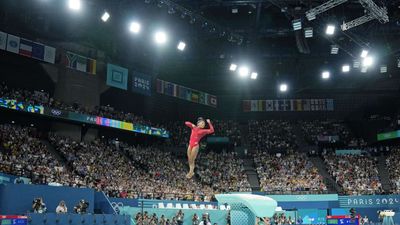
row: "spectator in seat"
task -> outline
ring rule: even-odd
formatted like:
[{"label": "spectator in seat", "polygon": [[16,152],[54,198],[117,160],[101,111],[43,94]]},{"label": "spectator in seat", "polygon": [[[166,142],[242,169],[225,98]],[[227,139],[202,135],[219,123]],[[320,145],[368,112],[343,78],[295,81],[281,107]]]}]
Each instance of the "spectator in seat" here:
[{"label": "spectator in seat", "polygon": [[192,218],[192,225],[199,225],[199,219],[196,213],[195,213]]},{"label": "spectator in seat", "polygon": [[164,215],[161,215],[159,222],[159,225],[166,225],[167,224],[167,220],[166,220]]},{"label": "spectator in seat", "polygon": [[202,216],[202,218],[199,224],[200,225],[211,225],[211,222],[209,221],[209,217],[207,213],[204,213]]},{"label": "spectator in seat", "polygon": [[177,224],[179,225],[183,225],[184,218],[184,214],[182,210],[179,210],[176,216]]},{"label": "spectator in seat", "polygon": [[36,213],[46,213],[47,209],[45,204],[42,198],[41,197],[39,198],[34,199],[32,206],[33,212]]},{"label": "spectator in seat", "polygon": [[68,212],[67,207],[64,201],[62,200],[56,208],[56,213],[59,214],[64,214]]}]

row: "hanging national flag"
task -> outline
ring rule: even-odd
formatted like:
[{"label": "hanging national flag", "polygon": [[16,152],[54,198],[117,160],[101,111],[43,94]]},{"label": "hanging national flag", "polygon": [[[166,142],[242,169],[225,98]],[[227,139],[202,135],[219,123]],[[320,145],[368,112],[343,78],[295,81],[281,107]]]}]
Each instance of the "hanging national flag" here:
[{"label": "hanging national flag", "polygon": [[252,112],[256,112],[259,111],[258,106],[258,100],[251,100],[251,110]]},{"label": "hanging national flag", "polygon": [[266,100],[266,111],[270,112],[273,111],[274,111],[274,101],[272,100]]},{"label": "hanging national flag", "polygon": [[7,45],[7,33],[3,32],[0,31],[0,49],[5,50]]},{"label": "hanging national flag", "polygon": [[162,80],[157,79],[156,84],[157,91],[158,93],[163,94],[164,92],[164,84],[163,86],[164,81]]},{"label": "hanging national flag", "polygon": [[56,49],[52,47],[48,46],[45,46],[43,60],[46,62],[54,64],[55,63]]},{"label": "hanging national flag", "polygon": [[30,40],[20,39],[19,54],[27,57],[32,57],[32,52],[33,46],[32,48],[33,42],[29,41]]},{"label": "hanging national flag", "polygon": [[211,106],[216,107],[217,107],[217,97],[212,95],[210,95],[211,97],[210,98]]},{"label": "hanging national flag", "polygon": [[198,92],[194,92],[193,90],[192,94],[191,101],[198,103],[199,101],[199,93]]},{"label": "hanging national flag", "polygon": [[7,51],[18,54],[19,53],[20,39],[19,37],[12,35],[8,34],[7,41]]},{"label": "hanging national flag", "polygon": [[82,72],[86,72],[92,74],[96,74],[96,60],[85,57],[71,52],[67,52],[66,57],[67,61],[66,62],[66,66],[70,68],[75,69]]},{"label": "hanging national flag", "polygon": [[244,100],[243,103],[243,111],[246,112],[250,112],[251,110],[251,104],[249,100]]}]

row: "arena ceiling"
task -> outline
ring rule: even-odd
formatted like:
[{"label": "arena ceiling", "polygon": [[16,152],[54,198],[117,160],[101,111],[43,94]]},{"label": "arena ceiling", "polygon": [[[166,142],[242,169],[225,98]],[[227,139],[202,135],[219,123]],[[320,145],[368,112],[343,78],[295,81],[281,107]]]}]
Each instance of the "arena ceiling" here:
[{"label": "arena ceiling", "polygon": [[[373,0],[378,6],[387,6],[390,22],[382,24],[375,20],[344,32],[338,31],[333,37],[327,37],[324,33],[325,26],[330,22],[338,26],[342,23],[364,15],[364,7],[357,0],[350,0],[320,15],[314,21],[308,21],[305,16],[306,11],[325,2],[321,0],[207,0],[201,1],[179,0],[84,0],[84,7],[81,13],[72,13],[65,9],[66,5],[54,0],[5,0],[0,2],[1,24],[7,32],[26,33],[33,37],[63,42],[76,42],[103,50],[114,61],[148,73],[155,74],[159,77],[202,90],[217,94],[234,94],[240,91],[247,94],[252,93],[259,95],[276,93],[279,82],[287,82],[290,86],[290,93],[337,91],[397,90],[399,86],[398,79],[400,72],[396,62],[400,55],[400,0]],[[346,75],[341,73],[341,65],[359,58],[359,54],[363,48],[368,48],[376,57],[376,67],[365,74],[353,71]],[[246,64],[259,74],[257,81],[240,79],[236,74],[229,71],[230,63]],[[149,34],[160,27],[169,33],[171,44],[159,49],[149,39]],[[301,19],[303,27],[314,27],[314,37],[305,39],[302,31],[293,31],[292,20]],[[142,34],[136,37],[127,31],[127,25],[132,19],[141,21],[144,28]],[[111,14],[111,21],[102,24],[99,17],[106,8]],[[177,52],[175,43],[179,40],[184,40],[187,44],[186,52]],[[333,78],[328,81],[321,81],[320,74],[322,70],[330,70]],[[339,45],[339,52],[336,56],[329,53],[332,44]],[[388,73],[380,74],[379,65],[387,65]]]}]

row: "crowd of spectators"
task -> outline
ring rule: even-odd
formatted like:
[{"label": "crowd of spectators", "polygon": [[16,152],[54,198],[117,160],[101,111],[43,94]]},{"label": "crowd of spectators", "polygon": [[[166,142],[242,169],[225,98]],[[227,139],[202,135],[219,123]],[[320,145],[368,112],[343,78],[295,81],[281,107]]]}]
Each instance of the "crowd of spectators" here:
[{"label": "crowd of spectators", "polygon": [[151,123],[150,121],[146,120],[141,116],[136,115],[130,112],[126,112],[116,109],[109,105],[105,106],[100,106],[90,107],[84,106],[78,103],[67,103],[63,102],[51,97],[49,93],[42,90],[29,91],[29,90],[18,88],[14,88],[8,87],[4,82],[0,84],[0,97],[10,99],[16,100],[32,105],[40,105],[50,107],[56,109],[91,115],[94,116],[99,116],[103,117],[122,121],[151,126],[160,127],[158,124]]},{"label": "crowd of spectators", "polygon": [[388,168],[390,181],[391,181],[392,189],[392,193],[400,194],[400,169],[398,165],[398,164],[400,161],[400,148],[398,147],[395,148],[392,148],[391,151],[390,155],[388,156],[386,160],[386,164]]},{"label": "crowd of spectators", "polygon": [[137,183],[138,189],[134,191],[147,194],[149,198],[172,199],[203,200],[208,201],[212,198],[214,191],[218,192],[207,185],[192,179],[189,180],[185,177],[188,170],[187,162],[187,158],[181,158],[169,151],[163,151],[155,147],[147,147],[147,148],[131,146],[121,143],[121,148],[134,164],[138,175],[135,179],[135,183]]},{"label": "crowd of spectators", "polygon": [[292,150],[297,147],[296,138],[291,122],[282,120],[250,120],[248,124],[249,126],[249,133],[248,138],[250,146],[255,150],[259,151],[274,150],[282,150],[280,149],[288,150]]},{"label": "crowd of spectators", "polygon": [[373,194],[377,194],[382,193],[382,187],[381,183],[379,179],[377,165],[377,159],[367,155],[337,155],[333,153],[330,153],[323,156],[327,169],[329,173],[343,189],[344,194],[350,195]]},{"label": "crowd of spectators", "polygon": [[234,144],[234,146],[241,146],[241,142],[242,142],[241,138],[241,133],[240,129],[239,124],[237,121],[229,120],[213,120],[212,122],[214,126],[218,131],[217,136],[228,137],[229,137],[230,141],[230,142]]},{"label": "crowd of spectators", "polygon": [[49,134],[49,140],[53,145],[65,158],[73,170],[80,178],[74,181],[70,186],[82,186],[104,191],[111,196],[127,197],[127,191],[132,188],[134,176],[136,176],[133,164],[118,151],[111,146],[98,140],[89,143],[76,141],[69,138],[58,136],[54,134]]},{"label": "crowd of spectators", "polygon": [[[180,210],[171,218],[167,218],[166,216],[162,215],[160,216],[155,213],[151,214],[146,211],[143,213],[140,212],[135,215],[135,223],[138,225],[183,225],[184,221],[184,218],[188,216],[187,214],[185,217],[184,211]],[[196,225],[219,225],[216,223],[212,223],[209,214],[205,213],[201,215],[201,217],[195,213],[193,215],[189,215],[191,219],[191,224]]]},{"label": "crowd of spectators", "polygon": [[264,151],[260,151],[254,154],[254,160],[257,168],[257,172],[259,177],[261,190],[267,192],[285,194],[297,192],[320,193],[327,191],[327,188],[323,181],[323,177],[319,174],[317,168],[310,162],[305,154],[290,152],[287,154],[283,154],[279,153],[272,155]]},{"label": "crowd of spectators", "polygon": [[22,127],[11,124],[2,124],[0,127],[0,171],[9,174],[30,178],[33,183],[41,184],[43,183],[47,184],[56,183],[64,185],[68,185],[70,181],[75,179],[75,176],[66,169],[59,161],[55,159],[38,137],[39,134],[34,127]]},{"label": "crowd of spectators", "polygon": [[218,190],[218,192],[236,192],[240,191],[245,192],[251,191],[250,185],[243,167],[243,160],[239,158],[235,152],[223,153],[218,154],[213,152],[205,153],[200,152],[198,159],[198,173],[202,182],[210,186],[215,190]]},{"label": "crowd of spectators", "polygon": [[[318,145],[318,137],[325,142],[333,142],[340,141],[344,143],[349,143],[351,140],[353,145],[359,145],[358,140],[356,139],[352,139],[350,131],[346,125],[342,121],[330,120],[311,120],[307,121],[299,121],[299,125],[301,128],[305,139],[309,144],[314,145]],[[338,139],[333,138],[336,135]],[[332,138],[325,138],[330,137]]]}]

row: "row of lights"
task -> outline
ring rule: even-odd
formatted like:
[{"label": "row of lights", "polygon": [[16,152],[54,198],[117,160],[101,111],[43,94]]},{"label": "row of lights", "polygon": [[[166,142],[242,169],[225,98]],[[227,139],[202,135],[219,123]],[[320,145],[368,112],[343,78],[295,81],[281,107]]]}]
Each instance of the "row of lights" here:
[{"label": "row of lights", "polygon": [[238,70],[238,73],[240,77],[245,78],[249,76],[250,75],[250,79],[255,80],[257,79],[258,75],[258,73],[256,72],[252,72],[250,73],[250,69],[246,66],[245,65],[241,66],[238,69],[238,65],[233,63],[232,63],[229,68],[229,70],[234,72],[234,71]]},{"label": "row of lights", "polygon": [[[168,36],[166,32],[162,31],[158,31],[154,33],[154,39],[155,43],[160,44],[164,44],[169,41],[168,40]],[[129,31],[132,33],[136,34],[140,33],[141,29],[141,25],[138,21],[134,21],[129,24]],[[68,0],[68,7],[72,10],[77,11],[81,9],[81,0]],[[108,22],[111,17],[110,13],[106,11],[102,14],[101,19],[104,22]],[[177,45],[177,49],[181,51],[184,51],[186,47],[186,43],[182,41],[178,41],[180,42]]]},{"label": "row of lights", "polygon": [[[374,59],[372,56],[368,56],[369,52],[368,50],[362,50],[360,56],[362,60],[362,63],[361,72],[367,72],[367,69],[373,65],[374,63]],[[331,75],[329,71],[323,71],[321,74],[321,78],[326,80],[330,78],[330,74]],[[350,68],[351,68],[349,64],[344,64],[342,67],[342,71],[343,73],[347,73],[350,72]],[[357,68],[360,66],[358,61],[358,63],[354,63],[353,67],[356,68]],[[384,69],[383,71],[381,67],[381,72],[385,72],[385,71]]]}]

